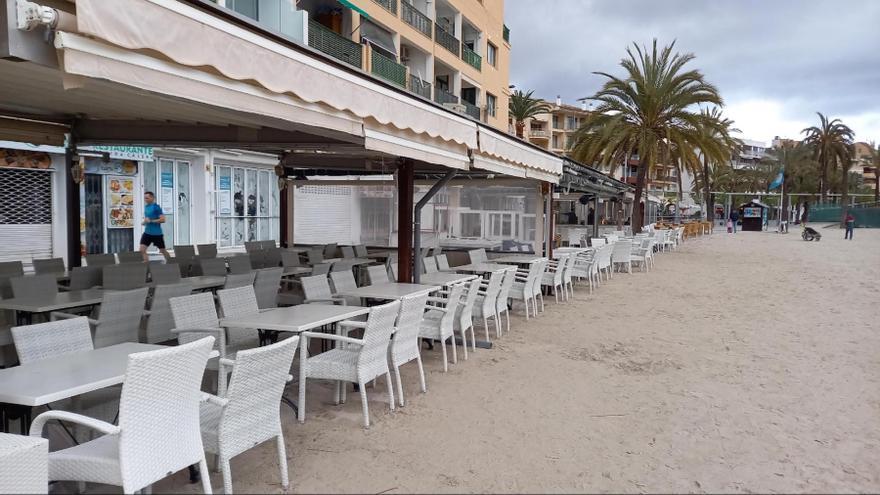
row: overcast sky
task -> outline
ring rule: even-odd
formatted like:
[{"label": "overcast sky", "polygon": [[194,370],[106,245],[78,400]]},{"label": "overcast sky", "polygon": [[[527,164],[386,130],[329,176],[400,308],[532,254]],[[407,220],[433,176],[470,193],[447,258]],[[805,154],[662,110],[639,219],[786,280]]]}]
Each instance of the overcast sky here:
[{"label": "overcast sky", "polygon": [[655,36],[662,46],[675,40],[678,51],[694,53],[697,58],[689,65],[702,70],[708,81],[718,86],[726,104],[725,112],[743,132],[741,137],[769,142],[775,136],[798,138],[800,130],[818,121],[816,110],[840,119],[854,129],[858,140],[880,140],[880,0],[545,0],[506,0],[505,15],[512,41],[511,84],[549,100],[561,95],[564,102],[577,105],[576,99],[592,95],[605,80],[592,72],[596,70],[623,76],[619,63],[631,43],[649,44]]}]

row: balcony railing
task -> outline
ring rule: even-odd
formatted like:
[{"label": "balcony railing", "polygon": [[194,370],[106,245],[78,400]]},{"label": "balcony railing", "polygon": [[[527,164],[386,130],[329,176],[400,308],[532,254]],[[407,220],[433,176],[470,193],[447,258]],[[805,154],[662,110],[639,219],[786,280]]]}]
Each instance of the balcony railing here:
[{"label": "balcony railing", "polygon": [[396,15],[397,13],[397,0],[372,0],[376,3],[380,5],[387,10]]},{"label": "balcony railing", "polygon": [[458,104],[460,99],[456,96],[438,87],[435,90],[435,102],[439,104]]},{"label": "balcony railing", "polygon": [[448,32],[438,24],[435,23],[435,38],[436,42],[457,56],[460,56],[461,50],[461,44],[460,40]]},{"label": "balcony railing", "polygon": [[317,22],[310,20],[309,25],[308,42],[309,46],[340,60],[358,68],[363,68],[363,58],[361,45],[350,40],[336,33]]},{"label": "balcony railing", "polygon": [[530,129],[529,132],[529,137],[545,138],[549,137],[549,136],[546,130],[540,129]]},{"label": "balcony railing", "polygon": [[407,75],[406,67],[398,63],[393,59],[384,55],[375,49],[371,51],[371,73],[401,87],[405,88],[407,83],[406,77]]},{"label": "balcony railing", "polygon": [[405,22],[429,38],[432,38],[432,21],[428,16],[416,9],[416,8],[404,1],[401,5],[401,16],[404,21]]},{"label": "balcony railing", "polygon": [[411,74],[409,88],[412,93],[419,95],[427,99],[431,99],[431,91],[432,85],[429,83],[420,79],[418,76]]},{"label": "balcony railing", "polygon": [[503,38],[506,42],[510,43],[510,29],[505,24],[503,27]]},{"label": "balcony railing", "polygon": [[465,100],[461,100],[461,104],[465,107],[465,113],[470,116],[479,121],[481,117],[481,111],[479,107]]},{"label": "balcony railing", "polygon": [[461,49],[462,49],[461,57],[464,61],[478,70],[481,70],[482,57],[465,45],[462,45]]}]

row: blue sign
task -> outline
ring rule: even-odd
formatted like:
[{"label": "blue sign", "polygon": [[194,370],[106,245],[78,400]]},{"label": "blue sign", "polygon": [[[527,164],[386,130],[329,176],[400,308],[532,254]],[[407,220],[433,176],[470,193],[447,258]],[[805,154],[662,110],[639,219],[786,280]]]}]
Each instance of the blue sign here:
[{"label": "blue sign", "polygon": [[222,190],[231,190],[231,177],[229,176],[220,176],[219,179],[219,189]]},{"label": "blue sign", "polygon": [[161,172],[161,187],[166,188],[173,188],[173,172]]}]

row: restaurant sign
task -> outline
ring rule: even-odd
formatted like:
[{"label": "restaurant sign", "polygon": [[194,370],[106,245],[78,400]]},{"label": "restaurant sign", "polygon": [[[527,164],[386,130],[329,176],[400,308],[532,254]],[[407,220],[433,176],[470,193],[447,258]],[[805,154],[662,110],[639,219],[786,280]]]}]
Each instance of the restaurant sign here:
[{"label": "restaurant sign", "polygon": [[152,147],[133,146],[88,146],[81,149],[98,152],[109,153],[109,157],[113,159],[142,161],[150,162],[154,160],[154,153]]}]

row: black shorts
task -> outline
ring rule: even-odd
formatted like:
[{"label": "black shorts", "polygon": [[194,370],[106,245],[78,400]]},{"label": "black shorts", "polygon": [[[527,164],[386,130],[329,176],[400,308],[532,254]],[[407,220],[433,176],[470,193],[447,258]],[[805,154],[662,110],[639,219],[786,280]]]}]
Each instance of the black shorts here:
[{"label": "black shorts", "polygon": [[149,247],[151,244],[155,246],[160,249],[165,249],[164,236],[162,235],[154,235],[143,233],[140,241],[140,245]]}]

